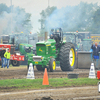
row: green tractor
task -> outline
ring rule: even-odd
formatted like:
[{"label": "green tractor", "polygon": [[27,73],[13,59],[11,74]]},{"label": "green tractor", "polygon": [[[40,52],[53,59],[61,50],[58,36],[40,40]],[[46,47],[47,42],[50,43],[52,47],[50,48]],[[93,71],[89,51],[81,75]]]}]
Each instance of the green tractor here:
[{"label": "green tractor", "polygon": [[75,49],[74,44],[70,43],[71,42],[66,43],[66,41],[63,41],[63,33],[61,28],[56,28],[58,29],[52,29],[51,32],[52,33],[50,37],[51,38],[46,41],[44,41],[36,43],[36,54],[37,55],[28,57],[28,69],[31,62],[33,64],[33,68],[35,65],[38,71],[43,71],[44,69],[45,68],[46,68],[52,72],[56,70],[56,62],[60,62],[60,66],[62,71],[73,71],[74,69],[76,57],[74,56],[76,56],[75,53]]},{"label": "green tractor", "polygon": [[19,44],[19,50],[22,55],[24,55],[26,60],[27,60],[29,55],[35,56],[34,55],[36,54],[33,54],[33,46],[29,44],[23,43],[21,44]]}]

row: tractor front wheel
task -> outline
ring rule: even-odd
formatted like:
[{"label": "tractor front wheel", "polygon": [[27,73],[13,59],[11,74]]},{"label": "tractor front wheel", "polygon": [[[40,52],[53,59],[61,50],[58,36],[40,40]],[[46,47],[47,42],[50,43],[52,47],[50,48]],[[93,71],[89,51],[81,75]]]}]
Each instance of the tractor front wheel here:
[{"label": "tractor front wheel", "polygon": [[11,61],[12,65],[13,66],[20,66],[20,61],[14,60]]},{"label": "tractor front wheel", "polygon": [[40,71],[44,71],[44,67],[43,69],[42,65],[36,65],[37,70]]},{"label": "tractor front wheel", "polygon": [[56,62],[54,58],[51,58],[49,64],[50,72],[54,72],[56,69]]}]

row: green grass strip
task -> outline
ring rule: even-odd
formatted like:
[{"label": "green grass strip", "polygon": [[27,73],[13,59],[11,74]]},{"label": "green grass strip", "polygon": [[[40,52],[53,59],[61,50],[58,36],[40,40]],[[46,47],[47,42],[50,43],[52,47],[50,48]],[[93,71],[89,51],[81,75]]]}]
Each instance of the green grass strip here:
[{"label": "green grass strip", "polygon": [[42,89],[49,88],[53,87],[51,88],[60,87],[66,87],[81,86],[97,86],[97,84],[100,80],[95,79],[83,78],[74,79],[62,78],[51,78],[53,79],[49,79],[49,85],[42,85],[43,79],[14,79],[0,80],[0,90],[2,90],[6,88],[9,89],[10,88],[14,90],[19,89]]}]

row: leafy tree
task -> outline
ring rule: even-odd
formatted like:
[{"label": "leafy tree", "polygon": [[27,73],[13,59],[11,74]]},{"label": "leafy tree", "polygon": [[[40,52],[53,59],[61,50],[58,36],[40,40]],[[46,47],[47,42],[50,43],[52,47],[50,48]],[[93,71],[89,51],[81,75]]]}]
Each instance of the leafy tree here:
[{"label": "leafy tree", "polygon": [[5,11],[8,13],[10,12],[9,6],[8,8],[5,4],[1,3],[0,6],[0,14]]},{"label": "leafy tree", "polygon": [[43,33],[48,30],[46,28],[45,24],[46,26],[45,22],[48,18],[55,10],[56,8],[57,10],[57,8],[53,6],[54,7],[48,7],[44,10],[41,11],[40,16],[41,14],[41,19],[39,19],[39,21],[41,24],[40,34],[41,33]]},{"label": "leafy tree", "polygon": [[13,33],[19,33],[23,31],[23,33],[27,34],[28,33],[29,33],[32,28],[31,22],[30,17],[31,19],[31,14],[25,12],[25,9],[18,7],[16,7],[12,6],[8,7],[4,4],[0,4],[0,23],[1,21],[0,25],[1,29],[0,27],[0,33],[3,34],[11,34],[12,32],[11,31],[12,29]]},{"label": "leafy tree", "polygon": [[13,25],[15,26],[14,29],[16,32],[20,32],[23,31],[24,33],[28,33],[32,28],[30,17],[31,17],[31,14],[25,12],[25,9],[21,9],[18,7],[16,8],[14,8],[13,11]]},{"label": "leafy tree", "polygon": [[93,23],[91,28],[92,32],[92,33],[96,34],[100,34],[100,6],[94,13],[93,19]]},{"label": "leafy tree", "polygon": [[[98,24],[96,24],[97,23],[97,21],[99,21],[99,11],[97,12],[96,10],[98,9],[98,6],[97,3],[93,4],[91,2],[90,4],[86,3],[86,2],[80,2],[81,3],[75,6],[67,6],[60,9],[57,9],[56,7],[53,7],[54,9],[52,9],[52,11],[50,13],[47,7],[47,9],[44,10],[42,10],[42,12],[40,14],[41,15],[41,19],[39,20],[40,21],[40,23],[43,23],[41,24],[41,28],[43,30],[43,27],[42,26],[45,26],[44,28],[46,28],[44,30],[48,30],[49,31],[51,28],[61,27],[63,29],[63,31],[77,31],[78,30],[78,31],[90,31],[90,32],[94,30],[95,31],[96,28],[98,27],[99,22],[98,22]],[[95,29],[93,29],[93,26],[96,24],[97,26],[95,26],[96,27]],[[97,17],[98,17],[98,20]],[[97,18],[97,21],[96,21]],[[52,8],[52,7],[51,7]],[[94,16],[95,15],[95,16]],[[95,24],[94,23],[95,23]]]}]

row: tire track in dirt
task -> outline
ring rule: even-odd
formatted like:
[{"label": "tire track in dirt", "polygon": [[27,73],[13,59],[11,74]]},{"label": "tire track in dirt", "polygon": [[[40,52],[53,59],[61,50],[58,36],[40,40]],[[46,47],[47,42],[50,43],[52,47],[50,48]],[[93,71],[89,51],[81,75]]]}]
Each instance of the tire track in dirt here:
[{"label": "tire track in dirt", "polygon": [[[27,74],[27,68],[20,68],[16,69],[18,68],[14,69],[15,68],[11,69],[13,68],[9,69],[2,69],[1,67],[0,72],[0,80],[5,79],[19,79],[26,78]],[[48,77],[51,78],[66,78],[67,76],[67,74],[72,73],[78,73],[79,75],[79,77],[88,77],[89,75],[89,69],[74,69],[74,71],[72,72],[69,71],[65,72],[61,71],[60,67],[56,68],[56,71],[54,72],[48,72]],[[44,72],[39,71],[38,72],[36,68],[34,68],[34,72],[36,80],[38,78],[43,78]]]}]

